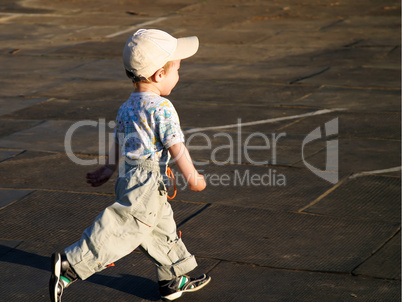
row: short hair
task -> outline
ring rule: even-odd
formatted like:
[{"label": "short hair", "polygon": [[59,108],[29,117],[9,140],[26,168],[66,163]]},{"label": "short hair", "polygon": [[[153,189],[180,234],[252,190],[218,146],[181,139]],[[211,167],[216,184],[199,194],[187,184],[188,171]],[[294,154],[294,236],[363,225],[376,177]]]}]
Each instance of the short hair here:
[{"label": "short hair", "polygon": [[[152,82],[152,76],[148,78],[137,76],[132,72],[131,72],[126,69],[125,70],[126,74],[129,79],[131,79],[135,86],[135,88],[139,88],[139,83],[147,83]],[[168,61],[162,68],[164,69],[166,73],[169,72],[170,68],[172,67],[173,63],[172,61]]]}]

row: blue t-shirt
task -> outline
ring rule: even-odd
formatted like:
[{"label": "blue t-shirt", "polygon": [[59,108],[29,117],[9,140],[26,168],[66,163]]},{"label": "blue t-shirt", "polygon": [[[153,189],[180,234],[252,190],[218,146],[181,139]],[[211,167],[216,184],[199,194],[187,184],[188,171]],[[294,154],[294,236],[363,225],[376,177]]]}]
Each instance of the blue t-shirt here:
[{"label": "blue t-shirt", "polygon": [[184,136],[181,129],[178,115],[172,103],[167,99],[156,94],[147,92],[135,93],[130,94],[130,98],[121,106],[117,114],[115,132],[115,141],[121,145],[122,154],[130,159],[146,159],[167,164],[170,158],[167,149],[173,145],[184,141]]}]

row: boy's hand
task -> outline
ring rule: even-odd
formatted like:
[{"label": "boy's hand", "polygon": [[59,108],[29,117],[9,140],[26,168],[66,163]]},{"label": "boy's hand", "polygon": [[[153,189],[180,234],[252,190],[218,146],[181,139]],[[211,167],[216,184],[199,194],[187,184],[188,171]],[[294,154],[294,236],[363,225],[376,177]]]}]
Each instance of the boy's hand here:
[{"label": "boy's hand", "polygon": [[190,190],[195,191],[201,191],[205,189],[206,188],[206,184],[204,176],[197,173],[198,174],[189,184],[189,186]]},{"label": "boy's hand", "polygon": [[87,173],[86,177],[87,179],[87,183],[91,184],[91,186],[95,187],[100,186],[107,182],[113,174],[115,170],[112,166],[104,165],[99,168],[93,172],[91,172]]}]

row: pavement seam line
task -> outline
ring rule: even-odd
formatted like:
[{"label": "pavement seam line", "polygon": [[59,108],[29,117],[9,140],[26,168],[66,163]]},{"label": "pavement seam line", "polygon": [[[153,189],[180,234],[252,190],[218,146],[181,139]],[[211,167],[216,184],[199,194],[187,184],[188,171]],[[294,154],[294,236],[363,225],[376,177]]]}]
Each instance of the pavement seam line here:
[{"label": "pavement seam line", "polygon": [[[217,264],[226,263],[230,263],[234,264],[241,265],[256,267],[266,268],[274,270],[280,270],[282,271],[297,272],[314,273],[334,275],[352,276],[358,278],[365,278],[381,280],[394,281],[399,279],[381,278],[382,277],[368,276],[354,275],[349,272],[345,271],[329,271],[309,269],[288,268],[284,267],[277,267],[269,265],[263,265],[255,263],[249,262],[231,260],[223,259],[212,257],[205,257],[197,256],[197,258],[202,259],[216,260],[220,262]],[[217,267],[218,265],[214,266]]]},{"label": "pavement seam line", "polygon": [[116,195],[113,193],[92,192],[88,192],[82,191],[83,192],[67,190],[55,189],[48,189],[42,188],[38,189],[28,188],[14,188],[2,187],[0,190],[31,190],[37,192],[52,192],[78,194],[92,195],[103,196],[110,196],[112,197]]},{"label": "pavement seam line", "polygon": [[307,79],[314,77],[326,72],[326,71],[330,70],[331,67],[329,66],[327,67],[322,70],[312,74],[305,76],[303,76],[294,80],[290,81],[289,84],[291,85],[301,81]]},{"label": "pavement seam line", "polygon": [[297,212],[300,213],[302,212],[313,205],[317,203],[327,196],[335,190],[340,186],[347,180],[349,179],[349,175],[342,179],[335,185],[331,188],[322,194],[317,198],[313,201],[304,207],[298,210]]},{"label": "pavement seam line", "polygon": [[337,20],[327,25],[320,28],[319,31],[326,31],[327,29],[337,25],[345,21],[345,19],[341,17],[342,18],[340,18]]},{"label": "pavement seam line", "polygon": [[[326,147],[322,147],[322,148],[311,154],[305,158],[305,160],[309,159],[322,152],[322,151],[327,149]],[[296,165],[303,162],[303,160],[301,159],[299,160],[297,160],[297,161],[290,164],[290,167],[296,167]]]},{"label": "pavement seam line", "polygon": [[[366,258],[359,264],[354,268],[353,268],[351,272],[353,276],[361,276],[359,275],[354,273],[357,269],[372,257],[378,252],[385,247],[386,244],[388,243],[396,236],[400,233],[401,229],[400,225],[393,234],[382,244],[376,249]],[[367,275],[360,275],[363,276],[367,277],[371,277],[373,276]],[[390,279],[393,280],[395,279]]]},{"label": "pavement seam line", "polygon": [[315,90],[303,96],[298,98],[295,100],[294,101],[294,102],[298,102],[303,100],[309,97],[317,92],[319,92],[319,91],[323,89],[321,88],[325,88],[325,85],[322,85]]},{"label": "pavement seam line", "polygon": [[2,210],[23,199],[36,192],[36,190],[32,190],[32,191],[25,195],[11,202],[0,208],[0,210]]},{"label": "pavement seam line", "polygon": [[[221,263],[224,261],[222,260],[218,260],[217,263],[212,266],[213,267],[206,271],[207,275],[208,274],[214,269]],[[201,257],[196,257],[199,258]],[[208,259],[210,258],[205,258]]]},{"label": "pavement seam line", "polygon": [[365,90],[378,90],[383,91],[381,90],[395,91],[399,91],[402,89],[399,87],[385,87],[377,86],[379,87],[365,86],[352,86],[333,84],[328,84],[327,82],[326,87],[340,88],[345,89]]}]

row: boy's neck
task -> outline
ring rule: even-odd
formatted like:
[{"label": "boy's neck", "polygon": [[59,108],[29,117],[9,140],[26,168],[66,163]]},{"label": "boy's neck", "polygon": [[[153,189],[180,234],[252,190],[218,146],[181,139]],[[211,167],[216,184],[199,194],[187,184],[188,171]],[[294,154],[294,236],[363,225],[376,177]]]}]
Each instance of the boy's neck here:
[{"label": "boy's neck", "polygon": [[152,84],[154,83],[145,83],[141,82],[139,83],[138,84],[138,88],[135,88],[134,92],[145,92],[154,93],[158,95],[161,95],[161,93],[157,86]]}]

